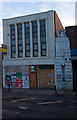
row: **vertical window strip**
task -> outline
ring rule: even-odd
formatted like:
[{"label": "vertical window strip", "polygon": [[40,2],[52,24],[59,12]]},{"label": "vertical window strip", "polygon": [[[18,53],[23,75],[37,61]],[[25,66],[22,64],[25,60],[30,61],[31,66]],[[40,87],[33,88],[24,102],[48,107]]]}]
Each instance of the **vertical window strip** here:
[{"label": "vertical window strip", "polygon": [[25,28],[25,57],[30,57],[30,26],[29,22],[24,24]]},{"label": "vertical window strip", "polygon": [[23,57],[23,46],[22,33],[22,24],[17,24],[17,33],[18,45],[18,57],[21,58]]},{"label": "vertical window strip", "polygon": [[11,39],[10,37],[11,43],[11,58],[15,58],[16,52],[16,45],[15,32],[15,25],[10,25],[10,31],[11,37],[10,35]]},{"label": "vertical window strip", "polygon": [[46,56],[46,24],[45,20],[41,20],[40,23],[40,35],[41,47],[41,56]]},{"label": "vertical window strip", "polygon": [[33,46],[33,57],[38,57],[38,36],[37,25],[37,21],[33,21],[35,22],[32,22],[32,34]]}]

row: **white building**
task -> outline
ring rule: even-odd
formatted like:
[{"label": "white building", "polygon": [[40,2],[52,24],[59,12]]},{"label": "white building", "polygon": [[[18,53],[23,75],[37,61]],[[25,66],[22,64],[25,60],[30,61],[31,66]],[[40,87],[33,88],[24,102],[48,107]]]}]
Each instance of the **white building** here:
[{"label": "white building", "polygon": [[56,67],[55,71],[56,75],[55,73],[56,78],[55,76],[56,81],[55,79],[56,83],[56,89],[59,90],[73,90],[72,79],[72,70],[71,55],[70,44],[69,39],[66,35],[66,31],[64,30],[59,30],[58,33],[58,37],[56,39]]},{"label": "white building", "polygon": [[[7,19],[3,19],[3,44],[7,45],[7,55],[4,55],[3,64],[3,87],[6,87],[6,74],[8,74],[14,76],[21,73],[21,74],[23,74],[18,76],[22,77],[22,80],[21,81],[27,85],[26,80],[28,80],[28,88],[50,88],[54,86],[55,86],[55,57],[56,37],[59,29],[63,29],[63,27],[58,17],[56,12],[52,10],[52,11],[45,12],[41,13],[24,16]],[[19,87],[22,88],[23,86],[23,85],[19,85],[20,84],[19,82],[17,83],[16,80],[11,80],[11,87],[16,87],[17,84],[18,84],[18,89]],[[28,75],[27,76],[27,78],[25,78],[22,76],[24,74]],[[26,88],[26,85],[23,87]],[[13,78],[12,76],[11,79]],[[24,79],[23,81],[23,77]],[[12,82],[14,81],[14,83]]]}]

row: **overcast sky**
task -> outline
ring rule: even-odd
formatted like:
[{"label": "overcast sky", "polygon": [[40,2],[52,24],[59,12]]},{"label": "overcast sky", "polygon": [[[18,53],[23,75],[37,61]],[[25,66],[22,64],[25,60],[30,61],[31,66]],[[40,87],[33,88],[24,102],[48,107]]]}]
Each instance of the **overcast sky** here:
[{"label": "overcast sky", "polygon": [[72,26],[75,25],[75,0],[27,0],[29,1],[25,0],[2,0],[2,2],[0,2],[0,12],[1,10],[0,17],[1,18],[0,25],[0,43],[3,43],[3,34],[2,30],[3,32],[2,23],[2,19],[15,17],[20,16],[31,14],[42,12],[44,12],[50,10],[55,10],[57,13],[64,27],[68,26]]}]

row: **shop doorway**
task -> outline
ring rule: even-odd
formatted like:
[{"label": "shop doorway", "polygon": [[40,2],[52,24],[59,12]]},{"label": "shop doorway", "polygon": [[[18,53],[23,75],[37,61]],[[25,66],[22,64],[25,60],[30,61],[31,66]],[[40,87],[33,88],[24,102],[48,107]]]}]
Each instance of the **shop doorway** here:
[{"label": "shop doorway", "polygon": [[30,75],[29,88],[34,89],[32,88],[37,88],[37,66],[30,66]]}]

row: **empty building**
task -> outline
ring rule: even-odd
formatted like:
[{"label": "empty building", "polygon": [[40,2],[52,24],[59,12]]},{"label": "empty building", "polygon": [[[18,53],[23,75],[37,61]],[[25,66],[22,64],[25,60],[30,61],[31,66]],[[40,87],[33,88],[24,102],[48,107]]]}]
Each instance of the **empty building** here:
[{"label": "empty building", "polygon": [[49,11],[41,13],[23,16],[12,18],[7,19],[3,19],[3,44],[7,45],[7,55],[3,55],[3,87],[8,87],[7,84],[8,79],[10,78],[11,81],[10,86],[16,88],[50,88],[56,85],[55,80],[55,56],[56,38],[59,29],[63,29],[63,27],[58,16],[56,12],[52,10],[53,11]]}]

